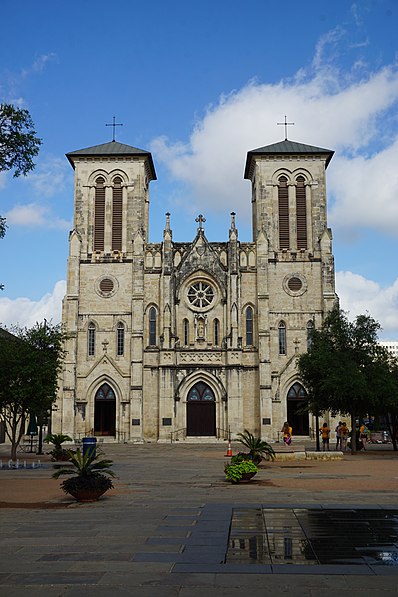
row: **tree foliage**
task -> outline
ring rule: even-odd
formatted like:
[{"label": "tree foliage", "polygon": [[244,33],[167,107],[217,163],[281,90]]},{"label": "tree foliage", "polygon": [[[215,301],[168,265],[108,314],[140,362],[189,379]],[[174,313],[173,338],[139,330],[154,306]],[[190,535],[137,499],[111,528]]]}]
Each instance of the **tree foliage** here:
[{"label": "tree foliage", "polygon": [[5,422],[7,436],[11,443],[11,458],[15,459],[17,448],[26,430],[27,422],[30,412],[43,420],[48,414],[55,399],[58,385],[57,380],[62,364],[63,354],[63,343],[65,336],[60,325],[53,325],[45,321],[29,329],[16,327],[11,329],[12,334],[5,330],[0,330],[0,413]]},{"label": "tree foliage", "polygon": [[[381,325],[368,315],[360,315],[351,323],[344,312],[336,307],[327,316],[321,329],[314,330],[309,351],[298,358],[298,368],[300,376],[307,389],[309,400],[309,410],[316,414],[329,410],[335,415],[339,413],[351,415],[352,434],[354,439],[356,418],[369,414],[385,414],[388,400],[392,404],[397,398],[397,384],[392,372],[392,360],[387,350],[378,344],[378,333]],[[352,441],[354,451],[356,442]]]},{"label": "tree foliage", "polygon": [[[36,136],[34,125],[28,110],[18,108],[11,104],[1,103],[0,106],[0,172],[5,171],[14,170],[14,177],[27,174],[34,169],[35,165],[33,159],[38,153],[42,140]],[[6,230],[6,219],[0,216],[0,238],[4,237]],[[3,290],[4,285],[0,283],[0,290]]]},{"label": "tree foliage", "polygon": [[3,103],[0,106],[0,171],[5,171],[14,170],[14,177],[28,174],[35,166],[33,159],[38,153],[42,141],[36,135],[33,122],[28,110],[18,108],[11,104]]}]

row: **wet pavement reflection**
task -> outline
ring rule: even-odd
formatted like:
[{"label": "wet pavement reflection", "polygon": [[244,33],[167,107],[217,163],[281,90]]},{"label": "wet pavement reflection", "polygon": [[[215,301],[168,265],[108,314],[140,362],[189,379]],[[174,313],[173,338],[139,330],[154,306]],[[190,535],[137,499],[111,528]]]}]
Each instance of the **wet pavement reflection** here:
[{"label": "wet pavement reflection", "polygon": [[346,509],[236,508],[233,512],[226,563],[243,564],[281,564],[304,565],[334,564],[398,566],[398,509]]}]

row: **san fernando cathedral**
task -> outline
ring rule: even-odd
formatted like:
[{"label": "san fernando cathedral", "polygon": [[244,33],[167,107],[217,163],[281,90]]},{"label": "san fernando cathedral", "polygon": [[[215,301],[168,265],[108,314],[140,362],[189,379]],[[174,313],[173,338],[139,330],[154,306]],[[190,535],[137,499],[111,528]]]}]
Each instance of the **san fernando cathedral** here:
[{"label": "san fernando cathedral", "polygon": [[296,356],[307,349],[312,330],[321,326],[325,315],[337,302],[331,230],[327,227],[326,170],[334,151],[287,140],[248,151],[243,177],[251,181],[253,242],[240,242],[234,212],[231,216],[228,242],[209,242],[206,237],[205,218],[198,214],[195,238],[174,243],[170,215],[166,214],[162,242],[148,242],[149,186],[157,178],[151,152],[113,141],[66,154],[74,170],[74,224],[70,236],[66,295],[63,304],[63,322],[68,333],[67,352],[53,419],[53,429],[76,438],[89,434],[114,442],[198,441],[225,438],[229,430],[232,436],[246,428],[269,441],[277,441],[285,419],[293,426],[293,435],[308,437],[314,425],[311,415],[301,410],[307,395],[297,376]]}]

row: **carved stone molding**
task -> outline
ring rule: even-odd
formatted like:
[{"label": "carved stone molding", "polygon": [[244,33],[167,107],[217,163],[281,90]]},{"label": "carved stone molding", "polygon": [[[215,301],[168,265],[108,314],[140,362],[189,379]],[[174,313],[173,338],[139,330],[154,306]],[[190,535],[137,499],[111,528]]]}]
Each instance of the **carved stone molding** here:
[{"label": "carved stone molding", "polygon": [[181,363],[218,363],[222,362],[222,352],[180,352],[179,355],[179,359]]}]

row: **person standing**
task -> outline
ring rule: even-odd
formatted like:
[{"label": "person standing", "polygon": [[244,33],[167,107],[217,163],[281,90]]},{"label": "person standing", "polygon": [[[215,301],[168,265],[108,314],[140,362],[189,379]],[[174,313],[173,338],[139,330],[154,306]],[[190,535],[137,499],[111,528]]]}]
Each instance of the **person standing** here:
[{"label": "person standing", "polygon": [[345,452],[347,448],[347,443],[349,432],[348,428],[345,422],[344,421],[341,425],[340,432],[341,440],[341,449],[344,453]]},{"label": "person standing", "polygon": [[340,420],[339,422],[335,429],[336,435],[336,448],[334,449],[338,450],[340,447],[340,451],[342,449],[341,436],[341,429],[342,423]]},{"label": "person standing", "polygon": [[329,443],[330,429],[327,424],[328,423],[324,422],[320,432],[322,438],[323,446],[323,451],[325,451],[325,450],[329,451]]},{"label": "person standing", "polygon": [[366,451],[366,447],[368,436],[368,429],[364,421],[360,427],[359,433],[360,439],[362,443],[364,451],[365,449]]},{"label": "person standing", "polygon": [[288,422],[286,421],[285,421],[282,428],[281,432],[283,433],[283,440],[285,444],[285,445],[290,446],[292,442],[292,427],[290,427]]}]

